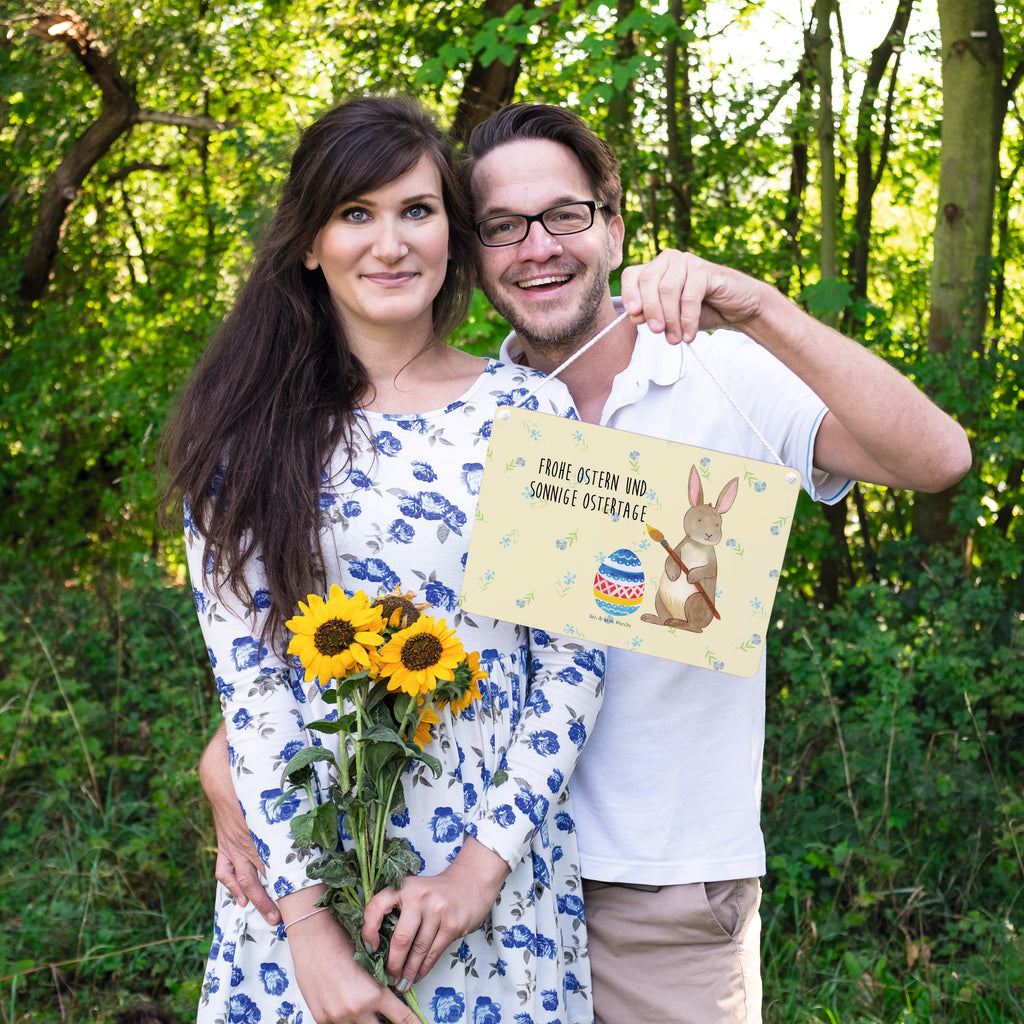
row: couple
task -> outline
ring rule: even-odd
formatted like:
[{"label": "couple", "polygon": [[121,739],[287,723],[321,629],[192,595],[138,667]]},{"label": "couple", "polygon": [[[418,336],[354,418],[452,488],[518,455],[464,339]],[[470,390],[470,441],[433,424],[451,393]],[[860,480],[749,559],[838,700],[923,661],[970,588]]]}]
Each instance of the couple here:
[{"label": "couple", "polygon": [[[267,650],[309,578],[360,590],[394,582],[425,594],[457,594],[489,419],[495,408],[528,389],[531,369],[548,372],[619,315],[607,278],[622,258],[621,188],[614,154],[575,115],[550,106],[512,105],[475,131],[464,175],[477,235],[468,235],[449,169],[404,140],[396,125],[416,115],[398,100],[363,100],[329,113],[303,136],[285,195],[249,283],[189,392],[176,428],[178,453],[212,433],[197,471],[178,472],[177,486],[192,502],[190,557],[200,611],[221,689],[233,760],[228,771],[222,736],[204,756],[202,779],[213,800],[222,847],[217,874],[255,902],[241,907],[222,888],[201,1020],[295,1021],[303,1005],[316,1021],[412,1021],[393,993],[344,968],[343,940],[325,913],[306,918],[316,897],[283,825],[267,814],[287,742],[301,736],[309,698]],[[454,612],[467,649],[487,651],[489,720],[442,722],[440,746],[453,754],[433,793],[407,786],[410,838],[426,866],[397,896],[403,917],[389,969],[400,987],[415,980],[420,1002],[437,1021],[588,1021],[591,1007],[571,820],[577,823],[597,1021],[759,1021],[758,878],[766,869],[758,806],[764,725],[764,667],[749,681],[616,650],[608,651],[605,706],[597,723],[604,652],[573,649],[562,637],[473,622]],[[886,363],[810,318],[771,287],[688,254],[670,253],[623,274],[623,302],[630,315],[561,375],[582,419],[762,459],[769,454],[706,374],[709,368],[816,498],[837,501],[854,478],[934,491],[964,475],[971,459],[963,431]],[[515,329],[498,364],[476,360],[441,343],[463,313],[470,254],[481,289]],[[498,757],[515,766],[525,803],[542,796],[545,818],[495,827],[497,796],[483,784]],[[232,778],[284,924],[267,927],[254,911],[273,913],[265,892],[253,886],[255,853],[238,816]],[[407,499],[428,491],[451,505],[445,542]],[[436,844],[429,820],[454,806],[461,809],[464,836]],[[272,343],[282,306],[267,295],[276,287],[296,309],[281,343]],[[530,743],[539,726],[556,736],[555,762]],[[375,131],[348,138],[345,113],[361,112]],[[565,393],[552,384],[543,408],[571,416]],[[590,739],[572,779],[573,810],[563,801],[582,733]],[[261,406],[275,411],[254,438],[246,417]],[[207,584],[204,559],[227,553]],[[411,524],[421,557],[403,543]]]}]

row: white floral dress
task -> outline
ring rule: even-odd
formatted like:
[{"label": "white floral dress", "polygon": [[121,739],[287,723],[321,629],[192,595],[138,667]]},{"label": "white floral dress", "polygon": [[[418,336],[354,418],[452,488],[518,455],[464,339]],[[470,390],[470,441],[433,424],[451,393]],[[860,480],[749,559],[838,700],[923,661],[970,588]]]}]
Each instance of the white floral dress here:
[{"label": "white floral dress", "polygon": [[[321,487],[321,523],[328,582],[371,595],[400,585],[455,628],[467,651],[478,651],[489,678],[480,682],[482,701],[455,721],[445,709],[429,749],[444,765],[440,778],[419,764],[404,775],[406,811],[392,819],[393,833],[408,839],[429,875],[441,872],[460,849],[465,833],[473,835],[514,867],[489,918],[480,929],[453,945],[414,990],[427,1017],[438,1024],[589,1024],[593,1019],[576,841],[566,784],[599,709],[604,673],[604,650],[501,621],[483,620],[460,610],[459,593],[494,410],[498,405],[519,404],[574,418],[567,391],[553,383],[531,396],[538,378],[529,371],[492,361],[464,397],[439,411],[406,416],[365,413],[351,472],[339,461]],[[265,865],[268,892],[277,897],[310,884],[304,868],[316,856],[294,846],[288,820],[306,807],[297,795],[280,804],[282,767],[301,746],[334,740],[303,725],[332,714],[315,685],[303,683],[302,668],[259,645],[267,591],[253,574],[254,606],[246,609],[213,592],[202,566],[203,541],[186,515],[186,536],[196,601],[227,723],[233,783]],[[200,1024],[314,1024],[297,986],[284,928],[268,926],[251,907],[240,908],[223,886],[218,887],[214,934],[198,1014]],[[489,784],[499,767],[508,775],[502,785]]]}]

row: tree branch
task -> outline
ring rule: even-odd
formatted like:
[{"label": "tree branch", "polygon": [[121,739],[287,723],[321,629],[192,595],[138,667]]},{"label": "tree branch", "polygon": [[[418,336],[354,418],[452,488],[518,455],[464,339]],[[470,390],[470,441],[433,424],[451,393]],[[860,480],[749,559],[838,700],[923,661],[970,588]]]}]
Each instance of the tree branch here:
[{"label": "tree branch", "polygon": [[65,230],[68,212],[89,172],[135,124],[144,121],[193,127],[206,131],[224,130],[229,124],[208,118],[168,114],[139,108],[133,84],[124,78],[117,64],[83,19],[73,10],[61,8],[36,17],[28,34],[49,42],[59,42],[69,50],[101,93],[102,101],[99,115],[68,148],[46,185],[22,270],[19,292],[21,298],[31,301],[42,297],[49,283]]},{"label": "tree branch", "polygon": [[236,121],[224,121],[201,115],[189,115],[143,108],[139,108],[134,119],[138,123],[144,122],[198,129],[205,132],[215,132],[228,130],[240,123]]}]

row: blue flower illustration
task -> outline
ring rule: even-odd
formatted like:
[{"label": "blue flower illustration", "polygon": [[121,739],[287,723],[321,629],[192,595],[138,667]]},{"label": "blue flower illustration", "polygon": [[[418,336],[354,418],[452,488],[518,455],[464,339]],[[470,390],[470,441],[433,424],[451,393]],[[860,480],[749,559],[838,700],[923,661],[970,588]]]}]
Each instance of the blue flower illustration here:
[{"label": "blue flower illustration", "polygon": [[305,746],[302,740],[295,739],[289,742],[279,753],[279,757],[282,761],[287,762]]},{"label": "blue flower illustration", "polygon": [[500,1004],[488,997],[482,996],[477,998],[472,1017],[472,1024],[501,1024],[501,1011]]},{"label": "blue flower illustration", "polygon": [[585,727],[582,723],[577,721],[572,723],[569,728],[569,737],[576,746],[578,750],[582,750],[587,738],[587,732]]},{"label": "blue flower illustration", "polygon": [[464,831],[462,817],[451,808],[442,806],[437,808],[433,816],[430,820],[430,826],[435,842],[448,843],[452,842],[459,838]]},{"label": "blue flower illustration", "polygon": [[289,983],[286,971],[279,965],[275,963],[260,963],[260,979],[267,994],[281,996],[288,987]]},{"label": "blue flower illustration", "polygon": [[228,1020],[229,1024],[257,1024],[261,1021],[262,1015],[257,1005],[247,996],[243,994],[237,994],[230,997]]},{"label": "blue flower illustration", "polygon": [[539,730],[532,733],[530,739],[530,747],[542,756],[551,756],[557,753],[560,749],[560,745],[556,734],[549,730]]},{"label": "blue flower illustration", "polygon": [[559,913],[569,915],[583,921],[584,919],[584,905],[582,900],[579,896],[572,894],[563,894],[558,897],[557,904]]},{"label": "blue flower illustration", "polygon": [[232,658],[236,670],[242,671],[258,667],[261,659],[268,651],[255,637],[247,636],[237,638],[233,641],[232,650]]},{"label": "blue flower illustration", "polygon": [[469,494],[475,495],[479,495],[483,472],[483,465],[479,463],[464,463],[462,467],[462,480],[466,487]]},{"label": "blue flower illustration", "polygon": [[449,611],[454,611],[458,604],[458,596],[453,590],[436,579],[427,583],[424,588],[425,597],[434,608],[439,608]]},{"label": "blue flower illustration", "polygon": [[431,465],[425,462],[419,461],[413,461],[411,464],[414,477],[418,480],[425,483],[430,483],[437,479],[436,473]]},{"label": "blue flower illustration", "polygon": [[531,950],[535,948],[536,938],[533,932],[525,924],[516,924],[504,932],[501,942],[504,947],[511,949],[519,948]]},{"label": "blue flower illustration", "polygon": [[540,824],[546,816],[549,806],[549,801],[541,795],[532,793],[524,788],[515,799],[515,804],[529,819],[533,824]]},{"label": "blue flower illustration", "polygon": [[587,671],[603,675],[605,668],[605,653],[599,650],[590,649],[574,652],[573,659],[574,664]]},{"label": "blue flower illustration", "polygon": [[542,688],[537,688],[532,691],[527,701],[527,706],[539,714],[543,714],[551,710],[551,706]]},{"label": "blue flower illustration", "polygon": [[389,431],[380,431],[376,436],[374,440],[374,447],[379,454],[390,457],[397,455],[402,449],[402,443],[396,436]]},{"label": "blue flower illustration", "polygon": [[431,1002],[431,1006],[434,1017],[439,1024],[454,1024],[462,1018],[465,1011],[465,998],[452,987],[438,987]]},{"label": "blue flower illustration", "polygon": [[534,882],[546,888],[550,888],[551,882],[550,872],[548,867],[546,861],[535,853],[531,853]]},{"label": "blue flower illustration", "polygon": [[278,800],[282,795],[282,788],[274,788],[262,791],[260,795],[260,806],[264,819],[270,824],[286,821],[292,818],[299,808],[300,802],[298,795],[292,794],[278,804]]},{"label": "blue flower illustration", "polygon": [[400,543],[407,544],[411,543],[415,536],[415,530],[410,524],[401,519],[396,519],[390,525],[388,532],[392,539]]},{"label": "blue flower illustration", "polygon": [[353,578],[382,584],[386,589],[391,590],[400,584],[400,577],[383,560],[376,558],[369,558],[364,560],[354,559],[349,562],[349,572]]},{"label": "blue flower illustration", "polygon": [[517,817],[511,805],[504,804],[494,808],[494,819],[501,827],[506,828],[511,827],[515,822]]},{"label": "blue flower illustration", "polygon": [[426,419],[420,416],[410,417],[412,418],[396,419],[397,427],[412,433],[425,434],[429,431],[429,425]]}]

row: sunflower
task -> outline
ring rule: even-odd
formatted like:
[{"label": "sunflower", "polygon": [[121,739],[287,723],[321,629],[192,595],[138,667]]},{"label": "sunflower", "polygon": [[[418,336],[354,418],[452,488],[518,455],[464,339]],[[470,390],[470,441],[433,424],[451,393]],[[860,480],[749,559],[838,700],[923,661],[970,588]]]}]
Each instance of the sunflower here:
[{"label": "sunflower", "polygon": [[415,602],[415,592],[402,592],[401,584],[397,584],[390,593],[379,595],[373,602],[373,606],[381,609],[384,620],[387,626],[404,629],[413,624],[418,618],[421,611],[427,608],[428,604]]},{"label": "sunflower", "polygon": [[379,609],[371,607],[366,593],[358,592],[351,598],[346,597],[341,587],[335,583],[330,589],[330,597],[326,602],[318,595],[308,595],[308,605],[298,602],[302,613],[287,621],[285,625],[296,634],[289,644],[288,653],[297,655],[305,669],[305,682],[311,682],[318,677],[324,686],[330,678],[342,679],[353,669],[370,668],[372,649],[383,642],[384,623]]},{"label": "sunflower", "polygon": [[450,707],[453,715],[457,715],[466,710],[473,701],[482,699],[478,681],[487,677],[487,671],[480,669],[479,652],[470,652],[466,654],[465,667],[461,666],[455,677],[461,682],[461,676],[468,675],[468,679],[464,683],[466,688],[462,695],[450,701]]},{"label": "sunflower", "polygon": [[422,750],[432,741],[431,725],[440,722],[440,717],[432,705],[423,706],[423,697],[418,704],[422,716],[411,741]]},{"label": "sunflower", "polygon": [[455,668],[465,656],[464,648],[453,630],[448,629],[445,620],[436,620],[429,616],[421,615],[413,625],[397,633],[379,650],[380,676],[389,676],[388,690],[399,690],[414,696],[431,692],[439,680],[453,680]]}]

